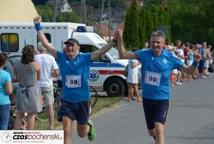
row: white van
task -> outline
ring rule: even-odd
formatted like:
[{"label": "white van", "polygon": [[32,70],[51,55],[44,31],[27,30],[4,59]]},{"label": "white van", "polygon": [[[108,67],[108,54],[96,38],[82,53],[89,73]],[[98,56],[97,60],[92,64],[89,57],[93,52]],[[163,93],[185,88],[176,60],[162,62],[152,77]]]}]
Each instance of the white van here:
[{"label": "white van", "polygon": [[[118,55],[118,51],[114,48],[110,49],[105,55],[99,58],[92,63],[90,69],[90,86],[101,92],[106,91],[109,96],[117,96],[127,94],[127,87],[126,78],[124,75],[125,66],[127,65],[128,61],[126,60],[120,60]],[[78,40],[80,44],[80,52],[92,52],[103,47],[106,43],[100,36],[93,32],[87,32],[87,28],[85,24],[73,23],[43,23],[44,29],[45,34],[47,38],[58,50],[62,50],[64,43],[68,38],[72,37]],[[34,27],[33,23],[6,23],[0,22],[0,51],[7,52],[11,58],[14,55],[20,55],[23,47],[27,44],[31,44],[37,47],[38,42],[39,42],[36,31]]]}]

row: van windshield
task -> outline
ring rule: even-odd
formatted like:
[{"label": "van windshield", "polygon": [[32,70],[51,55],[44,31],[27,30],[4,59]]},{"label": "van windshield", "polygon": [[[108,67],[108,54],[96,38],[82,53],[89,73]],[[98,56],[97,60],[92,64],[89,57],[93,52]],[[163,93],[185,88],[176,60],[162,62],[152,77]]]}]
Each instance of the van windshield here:
[{"label": "van windshield", "polygon": [[108,51],[109,53],[113,58],[114,59],[119,59],[119,54],[117,49],[113,47],[114,48],[112,48]]},{"label": "van windshield", "polygon": [[[119,59],[119,54],[117,49],[113,47],[114,48],[111,48],[108,52],[113,59]],[[101,46],[107,45],[104,43],[99,43],[100,47]]]}]

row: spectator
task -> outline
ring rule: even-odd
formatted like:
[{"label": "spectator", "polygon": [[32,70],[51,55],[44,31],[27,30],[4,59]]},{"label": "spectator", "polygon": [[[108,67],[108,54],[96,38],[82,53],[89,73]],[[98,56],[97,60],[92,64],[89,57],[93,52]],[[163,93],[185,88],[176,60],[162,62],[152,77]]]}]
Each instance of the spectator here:
[{"label": "spectator", "polygon": [[202,58],[199,64],[199,74],[201,78],[206,78],[207,71],[206,70],[206,62],[207,58],[206,51],[207,43],[205,42],[204,41],[201,48],[199,48],[199,53],[202,57]]},{"label": "spectator", "polygon": [[39,85],[41,90],[41,93],[45,100],[45,104],[47,108],[48,112],[49,124],[49,129],[54,129],[54,112],[53,105],[54,101],[53,84],[52,76],[57,77],[59,73],[58,70],[59,69],[55,60],[54,57],[48,54],[46,49],[40,44],[37,49],[38,49],[39,52],[40,53],[35,56],[35,61],[39,63],[41,68],[41,79],[37,81]]},{"label": "spectator", "polygon": [[[179,40],[178,39],[175,43],[175,47],[176,47],[175,53],[182,62],[184,63],[184,54],[182,46],[182,42]],[[181,78],[182,80],[181,76],[182,78],[182,70],[180,69],[178,69],[174,71],[176,73],[175,82],[176,85],[182,85]]]},{"label": "spectator", "polygon": [[[134,97],[135,95],[137,102],[140,102],[140,98],[138,88],[138,78],[139,80],[138,75],[139,71],[138,66],[141,64],[137,61],[139,60],[133,59],[129,59],[128,68],[128,74],[127,78],[128,86],[128,101],[130,102],[133,96]],[[134,49],[133,52],[137,50],[135,49]]]},{"label": "spectator", "polygon": [[37,84],[37,80],[41,79],[40,78],[40,65],[36,62],[34,61],[34,57],[35,51],[34,46],[30,45],[26,45],[23,49],[22,54],[21,61],[16,61],[14,67],[15,74],[15,78],[19,83],[16,94],[16,107],[17,109],[15,122],[14,127],[14,129],[21,129],[22,123],[23,117],[24,119],[24,114],[27,113],[27,117],[26,120],[27,126],[25,127],[29,130],[30,130],[34,129],[35,123],[35,117],[36,113],[41,111],[41,94],[39,86]]},{"label": "spectator", "polygon": [[[176,83],[178,75],[179,74],[177,69],[173,69],[170,76],[170,83],[172,87],[174,87]],[[175,53],[176,47],[172,45],[168,45],[166,48],[175,56],[176,56]]]},{"label": "spectator", "polygon": [[147,49],[151,46],[149,46],[149,42],[146,41],[144,44],[144,48],[142,49]]},{"label": "spectator", "polygon": [[7,130],[8,126],[9,117],[10,111],[10,100],[9,95],[12,94],[13,89],[12,88],[11,76],[10,75],[7,71],[3,70],[3,68],[5,65],[7,61],[8,57],[6,53],[4,53],[0,52],[0,130]]}]

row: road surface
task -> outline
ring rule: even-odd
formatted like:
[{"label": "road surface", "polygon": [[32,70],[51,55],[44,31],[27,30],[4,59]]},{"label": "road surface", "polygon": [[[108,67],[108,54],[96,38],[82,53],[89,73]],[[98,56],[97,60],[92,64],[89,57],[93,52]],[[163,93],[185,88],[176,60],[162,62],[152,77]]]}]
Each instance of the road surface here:
[{"label": "road surface", "polygon": [[[181,86],[177,86],[172,89],[172,93],[173,97],[171,103],[165,132],[166,134],[166,144],[214,144],[214,75],[212,74],[206,79],[202,79],[194,80],[185,83]],[[135,102],[127,103],[124,99],[116,108],[98,116],[94,118],[96,126],[97,134],[97,138],[93,142],[89,142],[86,138],[82,139],[78,137],[76,133],[73,134],[74,144],[138,144],[153,144],[153,139],[149,137],[146,130],[146,125],[142,105]]]}]

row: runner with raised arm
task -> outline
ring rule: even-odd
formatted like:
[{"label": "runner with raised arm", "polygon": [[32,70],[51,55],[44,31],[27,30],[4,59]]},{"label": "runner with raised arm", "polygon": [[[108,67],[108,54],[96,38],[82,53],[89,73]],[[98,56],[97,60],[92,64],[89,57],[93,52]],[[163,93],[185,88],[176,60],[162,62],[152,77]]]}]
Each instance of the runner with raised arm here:
[{"label": "runner with raised arm", "polygon": [[169,100],[171,96],[170,87],[170,74],[174,68],[175,69],[181,68],[187,73],[193,73],[198,64],[200,60],[200,56],[196,56],[195,60],[191,66],[187,66],[180,60],[169,51],[163,48],[165,44],[165,36],[163,32],[159,31],[151,33],[150,48],[146,50],[139,50],[135,52],[129,52],[125,50],[123,43],[123,31],[119,29],[118,40],[118,46],[120,58],[130,59],[131,58],[140,60],[141,66],[141,83],[142,87],[143,105],[145,116],[146,121],[149,134],[151,136],[155,139],[155,144],[164,144],[164,127],[168,111],[169,105]]},{"label": "runner with raised arm", "polygon": [[80,48],[78,40],[71,38],[64,42],[65,46],[62,52],[56,50],[54,46],[50,44],[44,34],[41,22],[41,18],[38,16],[34,18],[35,28],[38,32],[38,36],[43,46],[57,59],[59,66],[60,71],[62,78],[63,88],[61,98],[61,102],[62,104],[59,110],[58,115],[58,120],[63,123],[64,135],[64,144],[71,144],[72,142],[71,133],[72,135],[72,128],[74,120],[78,121],[77,122],[77,132],[80,137],[84,137],[88,134],[88,138],[91,142],[94,139],[96,134],[92,120],[88,120],[89,116],[89,106],[88,102],[90,97],[88,80],[89,78],[89,68],[91,60],[94,60],[104,54],[115,45],[116,40],[116,35],[114,36],[114,40],[100,49],[91,53],[79,53]]}]

